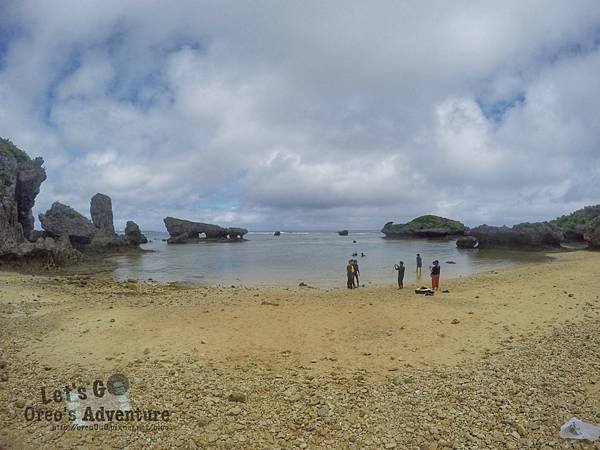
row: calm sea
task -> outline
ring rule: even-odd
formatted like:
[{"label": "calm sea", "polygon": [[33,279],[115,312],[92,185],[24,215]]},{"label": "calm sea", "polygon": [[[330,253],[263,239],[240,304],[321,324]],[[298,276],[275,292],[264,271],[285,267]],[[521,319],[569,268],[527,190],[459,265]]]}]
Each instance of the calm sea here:
[{"label": "calm sea", "polygon": [[351,231],[349,236],[340,236],[335,232],[282,232],[281,236],[275,237],[272,231],[264,232],[249,232],[245,241],[232,243],[204,242],[189,244],[169,245],[162,240],[168,237],[167,233],[146,232],[147,237],[152,241],[142,247],[153,251],[137,255],[122,255],[110,257],[100,266],[82,267],[81,271],[123,279],[133,278],[145,280],[150,278],[159,281],[181,281],[204,284],[259,286],[296,286],[301,282],[320,287],[345,286],[345,264],[356,251],[361,273],[361,284],[372,285],[395,284],[396,274],[393,265],[402,259],[407,267],[405,282],[415,281],[415,260],[417,252],[422,255],[424,267],[423,282],[428,283],[428,267],[435,258],[441,262],[442,277],[456,277],[522,263],[540,261],[545,258],[542,254],[529,252],[466,250],[457,249],[454,240],[385,240],[378,231]]}]

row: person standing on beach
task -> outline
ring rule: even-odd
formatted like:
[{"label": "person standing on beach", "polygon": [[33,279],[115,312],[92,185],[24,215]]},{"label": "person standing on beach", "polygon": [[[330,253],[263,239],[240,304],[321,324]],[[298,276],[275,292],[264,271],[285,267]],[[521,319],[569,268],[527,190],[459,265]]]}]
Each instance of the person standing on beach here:
[{"label": "person standing on beach", "polygon": [[419,277],[421,276],[422,266],[422,259],[419,253],[417,253],[416,258],[416,268],[417,276]]},{"label": "person standing on beach", "polygon": [[433,266],[430,268],[431,272],[432,286],[432,290],[436,291],[439,290],[440,269],[439,262],[440,261],[437,260],[433,261]]},{"label": "person standing on beach", "polygon": [[405,271],[405,267],[403,261],[400,261],[399,264],[394,265],[394,269],[398,271],[398,288],[401,289],[403,288],[403,280]]},{"label": "person standing on beach", "polygon": [[359,280],[359,276],[360,272],[359,269],[358,262],[355,258],[353,261],[354,271],[354,277],[355,285],[354,287],[358,288],[360,285]]},{"label": "person standing on beach", "polygon": [[347,272],[347,288],[351,290],[354,286],[354,268],[353,261],[354,260],[350,259],[347,264],[346,268]]}]

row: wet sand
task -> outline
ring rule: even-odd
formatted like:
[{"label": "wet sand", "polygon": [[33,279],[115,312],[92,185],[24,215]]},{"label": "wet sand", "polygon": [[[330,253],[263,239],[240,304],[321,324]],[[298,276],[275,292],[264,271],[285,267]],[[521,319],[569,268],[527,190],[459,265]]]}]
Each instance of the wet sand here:
[{"label": "wet sand", "polygon": [[[442,288],[451,291],[428,297],[414,294],[414,284],[399,290],[392,285],[357,289],[188,287],[178,284],[115,282],[84,276],[23,275],[0,272],[0,381],[1,420],[0,447],[5,448],[293,448],[561,448],[567,443],[557,436],[561,424],[573,416],[600,424],[600,337],[598,332],[600,321],[600,253],[581,251],[557,254],[548,262],[442,281]],[[51,423],[25,420],[23,409],[40,404],[40,387],[60,388],[66,384],[87,384],[115,373],[126,374],[130,383],[129,394],[133,407],[169,409],[173,414],[166,431],[51,431]]]}]

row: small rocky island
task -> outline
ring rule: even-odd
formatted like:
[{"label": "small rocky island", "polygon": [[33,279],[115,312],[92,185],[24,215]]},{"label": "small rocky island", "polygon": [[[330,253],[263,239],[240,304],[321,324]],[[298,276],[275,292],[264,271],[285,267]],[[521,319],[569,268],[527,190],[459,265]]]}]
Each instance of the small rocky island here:
[{"label": "small rocky island", "polygon": [[586,244],[590,249],[600,249],[600,205],[586,207],[551,221],[518,224],[511,227],[482,225],[470,229],[458,221],[434,215],[426,215],[418,217],[405,224],[386,223],[381,230],[385,237],[393,239],[408,238],[439,238],[457,236],[456,244],[458,248],[470,249],[475,248],[485,249],[498,248],[530,250],[540,250],[561,248],[565,242]]},{"label": "small rocky island", "polygon": [[454,220],[434,215],[425,215],[416,218],[405,224],[396,224],[389,222],[385,224],[381,231],[385,236],[385,238],[395,239],[404,238],[430,238],[463,235],[468,229],[461,222]]},{"label": "small rocky island", "polygon": [[203,240],[209,240],[230,242],[243,240],[244,235],[248,233],[248,229],[234,227],[224,228],[217,225],[210,224],[169,217],[165,217],[164,222],[170,237],[166,242],[170,244],[177,244],[193,242],[197,242]]}]

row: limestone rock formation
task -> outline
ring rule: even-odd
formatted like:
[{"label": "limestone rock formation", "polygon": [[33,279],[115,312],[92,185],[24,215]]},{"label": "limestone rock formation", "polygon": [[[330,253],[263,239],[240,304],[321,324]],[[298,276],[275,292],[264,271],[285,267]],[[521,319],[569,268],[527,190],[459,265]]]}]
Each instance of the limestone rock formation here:
[{"label": "limestone rock formation", "polygon": [[164,222],[170,237],[167,241],[169,243],[184,243],[200,239],[203,233],[205,239],[224,240],[230,241],[235,240],[242,240],[244,235],[249,231],[243,228],[224,228],[217,225],[196,222],[170,217],[165,217]]},{"label": "limestone rock formation", "polygon": [[72,208],[59,202],[55,202],[45,214],[40,214],[39,218],[43,228],[49,236],[54,237],[68,236],[72,244],[87,244],[91,243],[92,238],[96,232],[96,228],[92,222]]},{"label": "limestone rock formation", "polygon": [[500,227],[484,225],[471,229],[469,234],[475,237],[479,243],[479,248],[521,248],[528,249],[532,248],[559,247],[564,238],[562,230],[557,226],[548,222],[540,222],[536,223],[524,223],[516,225],[511,228],[504,226]]},{"label": "limestone rock formation", "polygon": [[53,239],[44,233],[33,229],[34,221],[32,210],[41,185],[46,178],[42,158],[32,159],[8,140],[0,138],[0,258],[4,261],[12,261],[37,260],[46,264],[63,264],[70,260],[77,260],[78,253],[71,245],[68,239]]},{"label": "limestone rock formation", "polygon": [[38,157],[27,164],[21,164],[18,172],[16,190],[16,196],[19,221],[23,228],[23,235],[28,239],[34,228],[34,217],[32,213],[32,209],[35,203],[35,197],[39,194],[41,184],[46,178],[46,172],[42,166],[44,162],[42,158]]},{"label": "limestone rock formation", "polygon": [[25,242],[19,245],[6,250],[4,253],[0,254],[2,260],[15,261],[21,261],[34,260],[47,263],[56,266],[60,266],[81,260],[82,254],[72,246],[68,237],[64,236],[56,239],[49,237],[40,238],[35,242]]},{"label": "limestone rock formation", "polygon": [[432,237],[443,237],[457,235],[463,235],[467,229],[461,222],[434,215],[425,215],[416,218],[405,224],[395,224],[391,222],[386,223],[380,231],[385,234],[385,238]]},{"label": "limestone rock formation", "polygon": [[112,203],[111,198],[105,194],[97,193],[92,198],[90,204],[90,213],[94,226],[107,235],[114,235],[115,232],[113,220]]},{"label": "limestone rock formation", "polygon": [[8,140],[0,138],[0,248],[13,246],[28,240],[34,226],[34,221],[32,210],[42,182],[46,179],[46,173],[42,166],[44,162],[42,158],[31,159],[26,153],[19,149]]},{"label": "limestone rock formation", "polygon": [[589,247],[595,249],[600,249],[600,216],[592,220],[587,226],[584,234],[584,238],[588,243]]},{"label": "limestone rock formation", "polygon": [[97,194],[91,199],[90,211],[93,222],[68,206],[57,202],[44,214],[39,215],[43,231],[34,230],[34,221],[32,210],[42,182],[46,179],[42,158],[32,159],[8,140],[0,138],[0,259],[9,261],[38,260],[59,265],[78,260],[86,253],[103,253],[107,251],[122,250],[139,247],[140,243],[147,242],[137,225],[128,223],[127,236],[120,236],[115,233],[113,222],[112,203],[110,197],[103,194]]},{"label": "limestone rock formation", "polygon": [[140,228],[136,223],[132,221],[128,221],[126,225],[125,232],[125,240],[129,245],[136,246],[143,244],[148,242],[146,237],[142,234]]},{"label": "limestone rock formation", "polygon": [[53,237],[67,236],[73,245],[86,254],[99,254],[117,251],[125,251],[131,248],[137,248],[141,244],[148,241],[134,222],[127,222],[127,227],[124,235],[117,235],[114,230],[111,198],[103,194],[96,194],[90,201],[90,213],[94,221],[93,223],[81,214],[70,207],[56,201],[45,214],[40,214],[40,220],[47,235]]},{"label": "limestone rock formation", "polygon": [[92,197],[90,204],[90,213],[93,223],[96,228],[96,232],[92,239],[90,247],[86,249],[96,253],[100,253],[110,251],[118,251],[125,250],[129,248],[137,248],[140,244],[147,243],[147,239],[141,232],[138,225],[132,221],[127,222],[124,235],[116,235],[113,220],[112,201],[110,197],[104,194],[98,193]]},{"label": "limestone rock formation", "polygon": [[456,246],[459,248],[475,248],[478,246],[478,242],[476,238],[472,236],[463,236],[458,238],[456,242]]}]

